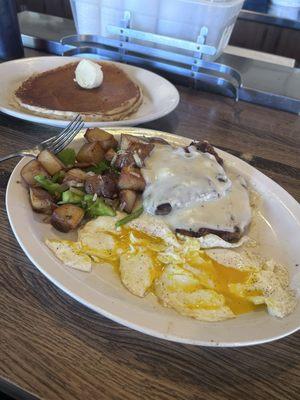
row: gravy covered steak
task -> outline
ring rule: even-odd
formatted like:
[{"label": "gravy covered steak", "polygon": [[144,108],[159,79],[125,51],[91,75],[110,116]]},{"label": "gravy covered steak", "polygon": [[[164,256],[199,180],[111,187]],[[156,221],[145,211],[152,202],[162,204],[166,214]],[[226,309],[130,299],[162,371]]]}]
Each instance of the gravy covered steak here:
[{"label": "gravy covered steak", "polygon": [[192,142],[190,146],[183,148],[176,148],[166,145],[156,145],[150,156],[145,161],[145,165],[142,172],[147,185],[143,195],[144,201],[144,209],[151,214],[160,215],[175,232],[184,235],[195,237],[201,237],[211,233],[229,242],[237,242],[242,236],[251,221],[251,210],[247,185],[245,179],[235,172],[224,168],[224,163],[212,146],[207,142]]},{"label": "gravy covered steak", "polygon": [[[15,93],[16,100],[21,107],[36,114],[48,116],[52,118],[64,118],[69,119],[81,114],[85,120],[109,121],[116,120],[122,120],[137,110],[141,104],[142,100],[142,94],[141,89],[123,70],[112,63],[108,62],[93,62],[83,59],[80,63],[74,62],[65,65],[30,77],[22,83]],[[101,75],[95,76],[95,67],[99,69]]]}]

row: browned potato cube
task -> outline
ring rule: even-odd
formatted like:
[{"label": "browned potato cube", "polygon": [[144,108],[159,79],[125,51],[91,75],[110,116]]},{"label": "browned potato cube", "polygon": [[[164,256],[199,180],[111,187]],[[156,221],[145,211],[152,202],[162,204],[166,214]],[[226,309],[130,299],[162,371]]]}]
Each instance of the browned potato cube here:
[{"label": "browned potato cube", "polygon": [[84,183],[87,177],[87,173],[78,168],[73,168],[66,172],[66,174],[64,178],[63,183],[69,183],[73,182],[78,183]]},{"label": "browned potato cube", "polygon": [[121,169],[125,167],[134,166],[136,163],[133,156],[133,153],[126,151],[124,151],[117,155],[117,156],[113,164],[116,168]]},{"label": "browned potato cube", "polygon": [[76,167],[76,168],[81,169],[87,168],[94,164],[90,162],[77,162],[75,166],[69,169],[72,169]]},{"label": "browned potato cube", "polygon": [[105,154],[105,159],[110,162],[114,159],[116,159],[117,155],[116,151],[114,149],[110,148]]},{"label": "browned potato cube", "polygon": [[132,167],[124,167],[121,171],[120,177],[119,178],[118,185],[120,190],[125,189],[129,189],[139,191],[143,191],[145,187],[145,181],[139,169]]},{"label": "browned potato cube", "polygon": [[37,158],[38,160],[46,170],[49,174],[53,176],[53,175],[66,167],[64,165],[54,154],[47,150],[42,150],[44,151],[41,151]]},{"label": "browned potato cube", "polygon": [[154,144],[147,143],[133,136],[129,135],[122,135],[121,144],[124,148],[123,147],[118,154],[114,164],[117,168],[121,169],[128,166],[135,165],[140,168],[144,165],[144,160],[151,152],[154,147]]},{"label": "browned potato cube", "polygon": [[62,232],[68,232],[77,228],[82,220],[84,216],[84,210],[77,206],[70,204],[63,204],[55,209],[51,217],[51,223],[53,227]]},{"label": "browned potato cube", "polygon": [[150,154],[154,147],[154,144],[142,143],[133,143],[128,147],[128,152],[132,154],[135,161],[135,164],[140,168],[144,165],[144,161],[146,157]]},{"label": "browned potato cube", "polygon": [[24,166],[21,171],[21,176],[28,186],[35,187],[39,184],[35,181],[34,177],[37,175],[43,175],[47,177],[49,177],[48,173],[43,167],[39,161],[35,159],[33,159]]},{"label": "browned potato cube", "polygon": [[113,199],[117,197],[118,193],[118,179],[116,174],[112,173],[107,173],[103,175],[88,176],[85,183],[85,191],[89,194],[95,194],[95,193],[99,196],[104,196],[102,197]]},{"label": "browned potato cube", "polygon": [[30,202],[32,207],[34,211],[39,212],[37,213],[51,214],[55,206],[54,201],[51,195],[45,190],[41,188],[35,187],[30,187],[29,196],[30,194]]},{"label": "browned potato cube", "polygon": [[88,142],[94,142],[98,141],[101,145],[104,150],[107,150],[111,148],[116,148],[118,144],[117,140],[114,137],[114,136],[107,132],[99,128],[91,128],[86,131],[85,135],[84,135]]},{"label": "browned potato cube", "polygon": [[97,164],[104,159],[105,154],[100,142],[93,142],[91,143],[87,143],[82,146],[79,151],[76,158],[78,162],[83,163]]},{"label": "browned potato cube", "polygon": [[120,145],[120,149],[123,150],[127,150],[132,143],[147,143],[147,141],[140,138],[139,137],[127,134],[121,134]]},{"label": "browned potato cube", "polygon": [[137,194],[135,191],[128,189],[123,189],[125,190],[121,190],[119,194],[120,202],[120,209],[123,210],[128,213],[131,213],[133,209],[137,198]]}]

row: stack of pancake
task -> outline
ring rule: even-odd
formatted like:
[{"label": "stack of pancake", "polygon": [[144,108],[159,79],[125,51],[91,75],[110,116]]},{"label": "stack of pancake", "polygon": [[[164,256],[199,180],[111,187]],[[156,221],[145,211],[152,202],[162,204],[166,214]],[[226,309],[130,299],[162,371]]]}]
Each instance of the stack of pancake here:
[{"label": "stack of pancake", "polygon": [[142,93],[140,87],[134,82],[130,78],[123,70],[112,63],[106,62],[98,63],[101,65],[103,73],[103,81],[100,87],[92,89],[83,89],[74,81],[75,75],[75,69],[79,63],[75,62],[30,77],[22,83],[15,93],[16,99],[19,105],[32,113],[53,118],[66,119],[70,119],[80,113],[86,121],[105,121],[122,120],[137,110],[141,104],[142,100]]}]

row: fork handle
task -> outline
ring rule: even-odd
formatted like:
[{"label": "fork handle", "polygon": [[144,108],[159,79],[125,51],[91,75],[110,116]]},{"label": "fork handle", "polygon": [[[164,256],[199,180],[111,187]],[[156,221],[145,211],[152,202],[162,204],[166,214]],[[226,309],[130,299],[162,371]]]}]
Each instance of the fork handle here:
[{"label": "fork handle", "polygon": [[12,153],[3,157],[0,157],[0,162],[13,158],[17,157],[21,157],[24,155],[20,153]]}]

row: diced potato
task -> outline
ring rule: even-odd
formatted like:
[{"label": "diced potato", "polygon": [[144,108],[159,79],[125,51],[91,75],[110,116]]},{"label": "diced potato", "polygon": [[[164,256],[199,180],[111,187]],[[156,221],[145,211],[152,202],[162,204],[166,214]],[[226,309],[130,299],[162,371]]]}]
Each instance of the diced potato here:
[{"label": "diced potato", "polygon": [[97,164],[104,159],[105,152],[104,151],[100,143],[101,142],[93,142],[91,143],[87,143],[82,146],[79,151],[76,158],[78,162],[83,163]]},{"label": "diced potato", "polygon": [[118,175],[112,172],[108,172],[103,175],[102,176],[103,183],[102,190],[102,196],[106,198],[114,199],[118,197],[119,190],[118,187]]},{"label": "diced potato", "polygon": [[147,143],[146,141],[136,136],[131,135],[127,134],[121,134],[120,145],[121,150],[127,150],[132,143]]},{"label": "diced potato", "polygon": [[91,175],[93,176],[88,176],[85,183],[85,189],[86,193],[91,194],[96,194],[100,196],[102,195],[102,191],[103,181],[101,175]]},{"label": "diced potato", "polygon": [[88,176],[85,183],[85,191],[89,194],[96,194],[103,197],[113,199],[117,197],[118,193],[118,186],[117,181],[118,183],[117,176],[113,173],[107,173],[103,175]]},{"label": "diced potato", "polygon": [[134,166],[136,163],[132,153],[128,151],[121,152],[123,153],[118,154],[113,164],[116,168],[121,169],[125,167]]},{"label": "diced potato", "polygon": [[42,175],[48,177],[50,177],[48,173],[43,167],[39,161],[35,159],[33,159],[24,166],[21,171],[21,176],[26,183],[27,184],[31,187],[35,187],[39,184],[35,181],[34,177],[37,175]]},{"label": "diced potato", "polygon": [[133,154],[133,157],[137,166],[141,168],[146,157],[148,157],[154,147],[154,144],[146,143],[133,143],[129,146],[128,151]]},{"label": "diced potato", "polygon": [[84,183],[87,177],[87,173],[78,168],[74,168],[68,171],[67,172],[64,178],[63,183],[74,182],[80,183]]},{"label": "diced potato", "polygon": [[90,167],[91,165],[95,165],[93,163],[89,162],[76,162],[76,168],[80,169],[84,169]]},{"label": "diced potato", "polygon": [[64,204],[55,209],[51,217],[51,223],[53,227],[62,232],[68,232],[77,228],[82,220],[84,216],[84,210],[77,206],[70,204]]},{"label": "diced potato", "polygon": [[105,159],[110,162],[117,157],[117,154],[115,150],[111,148],[105,153]]},{"label": "diced potato", "polygon": [[142,167],[145,159],[151,152],[154,147],[154,144],[145,142],[146,141],[134,136],[122,134],[120,143],[121,149],[114,164],[116,167],[121,169],[126,166],[135,165],[140,168]]},{"label": "diced potato", "polygon": [[42,150],[44,151],[41,151],[37,158],[38,160],[46,170],[49,174],[53,176],[53,175],[66,167],[64,165],[54,154],[47,150]]},{"label": "diced potato", "polygon": [[124,167],[121,171],[120,177],[119,178],[118,185],[120,190],[125,189],[129,189],[139,191],[143,191],[145,187],[145,181],[141,173],[137,168],[129,167]]},{"label": "diced potato", "polygon": [[97,128],[88,128],[84,136],[87,140],[89,142],[99,141],[106,140],[114,136],[104,130],[96,127]]},{"label": "diced potato", "polygon": [[133,209],[137,198],[137,194],[135,191],[128,189],[123,189],[125,190],[121,190],[119,194],[120,202],[120,209],[126,211],[124,212],[130,213]]},{"label": "diced potato", "polygon": [[30,194],[30,202],[32,207],[34,211],[41,213],[47,214],[51,215],[54,208],[54,201],[51,195],[45,190],[41,188],[35,187],[30,187],[29,196]]},{"label": "diced potato", "polygon": [[100,142],[101,145],[104,150],[107,150],[111,148],[116,148],[118,144],[117,140],[114,137],[114,136],[107,132],[99,128],[91,128],[86,131],[85,135],[84,135],[88,142]]}]

